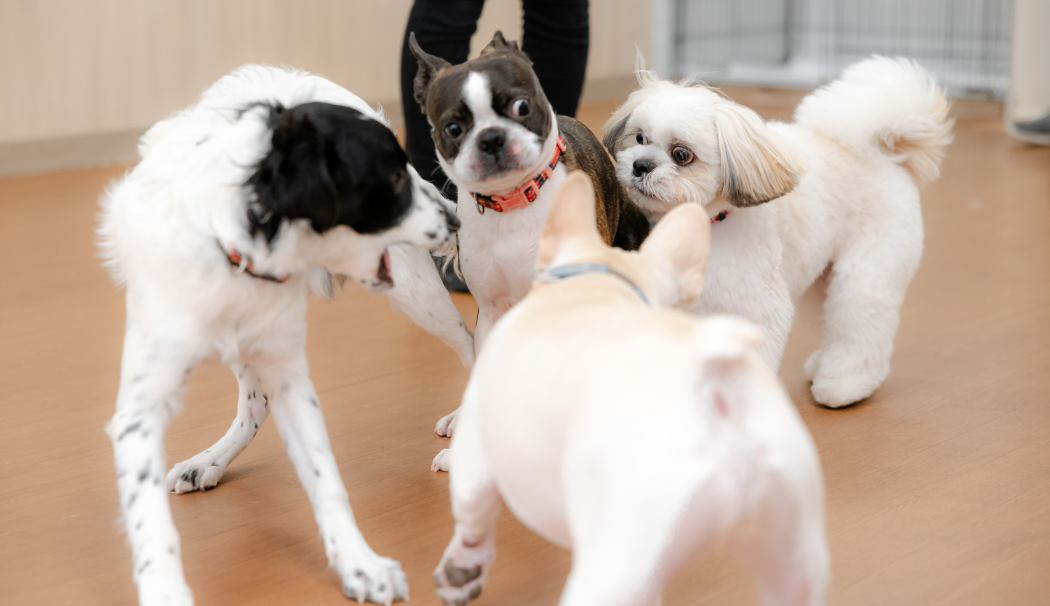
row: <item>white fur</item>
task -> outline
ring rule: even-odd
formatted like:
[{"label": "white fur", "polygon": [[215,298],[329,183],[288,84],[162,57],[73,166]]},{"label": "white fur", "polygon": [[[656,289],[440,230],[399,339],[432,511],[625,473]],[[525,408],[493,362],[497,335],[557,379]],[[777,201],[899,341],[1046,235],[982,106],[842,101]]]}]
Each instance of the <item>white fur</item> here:
[{"label": "white fur", "polygon": [[[592,224],[590,242],[560,242],[550,266],[587,262],[605,263],[634,280],[656,307],[647,307],[630,287],[613,276],[591,274],[538,286],[498,322],[481,354],[466,390],[448,461],[455,532],[434,574],[440,597],[448,604],[462,604],[480,593],[495,558],[495,526],[503,501],[522,522],[546,539],[572,550],[572,569],[559,603],[563,606],[655,605],[673,572],[695,553],[726,547],[753,571],[766,605],[813,606],[823,605],[829,577],[829,558],[825,532],[823,479],[816,449],[784,388],[754,352],[761,331],[743,320],[721,317],[701,319],[666,307],[678,301],[662,296],[656,283],[665,248],[644,245],[639,254],[604,248]],[[693,240],[695,234],[684,231],[678,240]],[[664,222],[684,218],[675,211]]]},{"label": "white fur", "polygon": [[[431,318],[425,328],[460,346],[466,364],[472,361],[472,343],[447,295],[418,285],[438,278],[424,247],[433,248],[446,240],[449,234],[439,193],[410,169],[415,194],[412,208],[399,225],[377,234],[361,235],[342,225],[319,235],[304,221],[285,223],[271,246],[248,233],[247,206],[251,201],[245,184],[255,164],[267,153],[271,134],[262,107],[241,111],[252,103],[277,101],[288,107],[313,100],[349,106],[378,121],[384,118],[351,93],[322,78],[296,71],[247,65],[218,81],[194,106],[154,126],[140,141],[142,161],[104,195],[99,233],[101,250],[113,275],[127,288],[127,325],[116,414],[106,428],[114,446],[120,496],[142,605],[192,603],[182,572],[178,536],[172,522],[166,494],[214,487],[229,462],[245,447],[271,411],[289,455],[312,503],[330,564],[340,574],[346,595],[386,603],[408,596],[405,578],[396,562],[373,553],[357,529],[331,449],[305,355],[307,293],[310,286],[331,290],[331,275],[347,275],[369,287],[380,288],[376,270],[384,248],[391,252],[392,303],[421,317],[426,305],[454,314],[459,333]],[[177,413],[190,371],[204,357],[216,357],[236,373],[240,390],[237,419],[215,446],[173,468],[165,485],[164,431],[171,417]],[[292,277],[281,285],[236,272],[220,249],[220,242],[252,258],[256,272]]]},{"label": "white fur", "polygon": [[[767,331],[761,356],[773,368],[778,369],[798,299],[830,264],[832,268],[825,310],[824,344],[805,364],[816,402],[835,408],[867,398],[887,377],[900,308],[908,285],[918,267],[924,242],[918,185],[935,179],[952,132],[945,95],[920,66],[907,60],[876,57],[849,67],[840,80],[807,96],[799,106],[794,124],[762,123],[758,116],[697,82],[670,83],[640,69],[640,87],[613,116],[606,128],[619,132],[618,175],[636,201],[657,217],[681,202],[705,205],[710,216],[729,209],[728,219],[713,226],[711,258],[704,295],[692,309],[697,313],[733,313],[761,324]],[[686,145],[697,158],[682,168],[669,159],[676,145]],[[633,175],[633,163],[640,158],[652,158],[658,168],[640,178]],[[729,201],[733,198],[772,202],[736,209]],[[637,134],[645,136],[646,144],[636,144]]]},{"label": "white fur", "polygon": [[[531,286],[539,237],[553,194],[566,175],[564,164],[559,163],[530,206],[501,213],[487,211],[481,214],[471,192],[489,195],[503,195],[540,173],[553,155],[557,145],[558,132],[556,116],[550,106],[545,109],[551,114],[552,128],[545,140],[508,118],[501,116],[492,110],[488,79],[484,74],[473,71],[464,82],[462,96],[474,116],[475,124],[465,136],[459,154],[450,162],[438,154],[439,164],[458,189],[457,213],[462,224],[458,233],[458,264],[479,309],[474,335],[475,354],[480,351],[491,327],[507,310],[524,296]],[[498,125],[507,131],[506,147],[519,159],[520,169],[507,171],[497,177],[481,180],[476,177],[477,134],[486,128]],[[456,411],[440,419],[435,428],[438,435],[451,436],[455,426]],[[441,466],[436,460],[433,469]]]}]

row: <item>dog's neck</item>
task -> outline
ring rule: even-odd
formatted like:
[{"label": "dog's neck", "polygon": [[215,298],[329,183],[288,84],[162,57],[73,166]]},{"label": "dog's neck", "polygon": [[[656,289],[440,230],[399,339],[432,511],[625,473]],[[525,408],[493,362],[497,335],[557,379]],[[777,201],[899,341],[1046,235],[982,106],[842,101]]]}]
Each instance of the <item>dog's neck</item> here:
[{"label": "dog's neck", "polygon": [[535,279],[540,282],[556,282],[581,275],[598,273],[611,276],[617,278],[632,288],[639,299],[648,306],[652,305],[649,298],[636,282],[623,273],[605,264],[589,262],[581,262],[550,267],[538,273]]},{"label": "dog's neck", "polygon": [[479,212],[484,213],[485,209],[501,212],[527,207],[538,198],[541,188],[552,177],[566,147],[565,140],[559,131],[555,130],[555,148],[550,160],[537,175],[517,187],[507,194],[501,195],[488,195],[471,192],[472,196],[477,204]]},{"label": "dog's neck", "polygon": [[711,221],[712,225],[724,220],[731,214],[735,207],[726,200],[720,194],[703,207]]}]

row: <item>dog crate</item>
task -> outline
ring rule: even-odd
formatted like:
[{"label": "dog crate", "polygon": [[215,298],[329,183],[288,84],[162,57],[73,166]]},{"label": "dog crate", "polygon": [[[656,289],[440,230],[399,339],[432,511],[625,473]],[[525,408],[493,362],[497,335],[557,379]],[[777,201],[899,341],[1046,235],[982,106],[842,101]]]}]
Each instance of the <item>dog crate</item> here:
[{"label": "dog crate", "polygon": [[665,0],[665,9],[656,13],[655,40],[664,40],[662,71],[674,77],[697,75],[710,82],[806,88],[817,86],[836,77],[846,65],[874,54],[909,57],[918,61],[954,96],[1002,100],[1009,85],[1013,0]]}]

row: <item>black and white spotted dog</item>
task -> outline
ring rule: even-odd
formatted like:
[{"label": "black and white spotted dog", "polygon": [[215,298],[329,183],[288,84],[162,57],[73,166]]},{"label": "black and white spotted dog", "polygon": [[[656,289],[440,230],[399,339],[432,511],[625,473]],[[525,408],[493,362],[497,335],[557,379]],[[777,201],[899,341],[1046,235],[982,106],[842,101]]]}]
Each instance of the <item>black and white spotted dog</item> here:
[{"label": "black and white spotted dog", "polygon": [[[184,492],[215,486],[229,462],[247,445],[269,413],[273,414],[286,449],[312,504],[330,564],[340,575],[346,596],[388,604],[407,597],[407,582],[397,562],[374,554],[357,529],[335,461],[305,355],[307,290],[331,293],[333,276],[348,276],[373,290],[386,290],[393,304],[458,350],[467,366],[473,362],[473,345],[424,248],[441,246],[458,226],[453,207],[415,173],[381,115],[351,93],[322,78],[286,69],[246,66],[219,80],[193,107],[155,125],[140,141],[141,162],[103,197],[99,244],[116,279],[126,284],[127,320],[117,411],[106,429],[113,443],[124,522],[134,554],[134,574],[142,605],[193,603],[182,571],[179,542],[167,501],[167,491]],[[225,436],[209,450],[175,467],[165,483],[164,431],[178,408],[190,370],[204,357],[218,357],[236,373],[240,391],[237,418]]]}]

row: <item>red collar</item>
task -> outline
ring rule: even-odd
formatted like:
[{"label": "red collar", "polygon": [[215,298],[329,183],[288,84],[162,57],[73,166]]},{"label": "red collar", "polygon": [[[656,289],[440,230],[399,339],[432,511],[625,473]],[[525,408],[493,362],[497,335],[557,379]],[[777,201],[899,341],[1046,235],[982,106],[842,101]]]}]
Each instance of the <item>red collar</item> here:
[{"label": "red collar", "polygon": [[485,208],[500,212],[526,207],[537,198],[540,189],[546,181],[550,179],[560,159],[561,155],[566,150],[566,144],[563,137],[559,132],[555,151],[552,159],[539,175],[513,190],[510,194],[504,196],[496,195],[488,196],[471,192],[472,197],[476,200],[478,213],[484,214]]},{"label": "red collar", "polygon": [[278,283],[286,283],[291,277],[291,275],[279,276],[275,276],[271,274],[259,273],[255,272],[252,262],[246,256],[242,255],[232,247],[228,248],[219,243],[229,263],[233,266],[237,268],[237,273],[245,273],[249,276]]},{"label": "red collar", "polygon": [[713,226],[714,223],[724,221],[727,217],[730,211],[728,209],[719,212],[715,217],[710,218],[710,222]]}]

